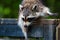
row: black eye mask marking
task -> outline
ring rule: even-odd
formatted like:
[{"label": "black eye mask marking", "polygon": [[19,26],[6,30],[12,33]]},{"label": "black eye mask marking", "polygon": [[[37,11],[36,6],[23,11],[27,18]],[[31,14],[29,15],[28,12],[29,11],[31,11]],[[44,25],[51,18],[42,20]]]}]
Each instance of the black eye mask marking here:
[{"label": "black eye mask marking", "polygon": [[[28,18],[27,21],[30,22],[34,21],[36,18],[34,17],[32,18]],[[26,19],[22,18],[23,21]]]},{"label": "black eye mask marking", "polygon": [[35,17],[33,18],[28,18],[27,20],[30,22],[34,21],[36,18]]}]

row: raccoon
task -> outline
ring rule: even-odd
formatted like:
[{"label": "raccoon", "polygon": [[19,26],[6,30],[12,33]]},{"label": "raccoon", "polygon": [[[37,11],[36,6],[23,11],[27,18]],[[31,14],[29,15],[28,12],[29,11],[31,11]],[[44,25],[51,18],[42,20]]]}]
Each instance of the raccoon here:
[{"label": "raccoon", "polygon": [[[48,15],[52,15],[54,14],[50,12],[49,8],[43,5],[40,0],[23,0],[21,4],[19,6],[19,17],[20,15],[19,19],[20,17],[24,19],[27,18],[25,19],[31,18],[36,18],[41,17],[39,16],[46,17]],[[23,24],[29,25],[31,23],[29,23],[25,20],[27,22]]]},{"label": "raccoon", "polygon": [[45,17],[49,15],[53,15],[55,14],[51,13],[49,8],[42,4],[41,0],[23,0],[21,4],[19,6],[19,13],[18,24],[20,28],[21,28],[26,40],[27,40],[27,30],[26,30],[28,26],[32,24],[32,23],[35,24],[39,24],[40,23],[40,19],[43,17]]}]

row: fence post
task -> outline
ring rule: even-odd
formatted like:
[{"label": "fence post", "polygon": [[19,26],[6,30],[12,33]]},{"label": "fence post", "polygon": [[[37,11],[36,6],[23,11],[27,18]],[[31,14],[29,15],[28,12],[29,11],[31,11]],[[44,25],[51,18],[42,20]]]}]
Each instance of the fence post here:
[{"label": "fence post", "polygon": [[54,20],[49,20],[49,24],[45,25],[43,26],[45,26],[44,29],[44,40],[54,40],[54,37],[53,39],[54,35],[53,36],[54,32],[55,26],[54,24]]}]

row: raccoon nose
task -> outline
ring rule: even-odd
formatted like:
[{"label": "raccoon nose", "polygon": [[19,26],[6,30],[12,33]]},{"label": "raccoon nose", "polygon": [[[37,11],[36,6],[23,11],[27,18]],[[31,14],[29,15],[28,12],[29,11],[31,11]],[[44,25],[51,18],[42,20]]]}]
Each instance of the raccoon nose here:
[{"label": "raccoon nose", "polygon": [[26,28],[29,26],[25,25],[23,26]]}]

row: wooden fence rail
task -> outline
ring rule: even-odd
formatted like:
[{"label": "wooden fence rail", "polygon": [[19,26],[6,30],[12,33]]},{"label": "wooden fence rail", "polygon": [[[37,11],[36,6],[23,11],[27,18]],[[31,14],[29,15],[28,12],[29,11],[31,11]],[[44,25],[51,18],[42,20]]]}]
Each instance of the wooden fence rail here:
[{"label": "wooden fence rail", "polygon": [[[56,24],[56,19],[41,19],[41,24],[36,26],[32,25],[33,26],[29,32],[28,33],[28,37],[33,37],[37,38],[42,37],[45,39],[43,40],[55,40],[55,31],[57,23]],[[2,18],[1,20],[0,18],[0,38],[1,36],[5,36],[18,37],[24,37],[24,36],[20,28],[17,24],[17,19],[11,19],[7,18],[7,19]]]}]

